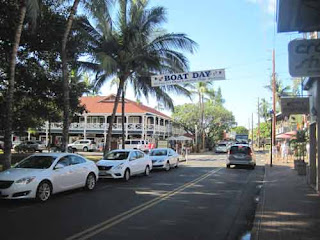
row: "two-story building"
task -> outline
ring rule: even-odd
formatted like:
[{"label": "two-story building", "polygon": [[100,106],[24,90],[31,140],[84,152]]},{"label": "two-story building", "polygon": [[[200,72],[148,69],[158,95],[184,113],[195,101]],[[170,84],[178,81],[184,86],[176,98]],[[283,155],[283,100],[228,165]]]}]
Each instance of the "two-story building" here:
[{"label": "two-story building", "polygon": [[[153,108],[144,105],[140,103],[125,99],[125,106],[124,131],[126,139],[145,139],[153,142],[158,139],[164,139],[171,136],[182,135],[185,133],[182,129],[173,124],[170,117]],[[91,139],[98,143],[106,142],[107,133],[109,125],[111,122],[111,115],[114,107],[115,95],[112,95],[106,96],[93,96],[81,97],[80,101],[85,107],[86,111],[82,114],[73,119],[76,120],[70,124],[69,131],[69,143],[70,143],[78,139]],[[61,143],[62,133],[62,123],[48,123],[39,131],[40,139],[47,142],[51,139],[51,143],[56,144]],[[122,104],[120,99],[116,112],[116,116],[113,123],[112,134],[112,138],[113,144],[119,143],[122,135]]]}]

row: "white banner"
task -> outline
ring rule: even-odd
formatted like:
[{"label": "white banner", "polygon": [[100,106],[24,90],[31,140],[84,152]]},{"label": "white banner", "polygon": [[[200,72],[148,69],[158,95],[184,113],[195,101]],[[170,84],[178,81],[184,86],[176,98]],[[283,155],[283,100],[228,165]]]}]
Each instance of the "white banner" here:
[{"label": "white banner", "polygon": [[213,70],[201,71],[194,72],[182,73],[170,74],[160,75],[156,75],[151,77],[151,83],[153,87],[169,85],[173,85],[181,83],[203,82],[205,82],[215,80],[225,80],[225,69],[217,69]]}]

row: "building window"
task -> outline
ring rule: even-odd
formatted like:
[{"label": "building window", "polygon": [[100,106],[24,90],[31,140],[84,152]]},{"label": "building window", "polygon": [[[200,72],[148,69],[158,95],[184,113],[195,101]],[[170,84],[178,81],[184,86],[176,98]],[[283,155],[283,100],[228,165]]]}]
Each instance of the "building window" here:
[{"label": "building window", "polygon": [[129,123],[136,123],[134,124],[138,123],[142,123],[140,121],[140,117],[138,116],[136,117],[129,117]]}]

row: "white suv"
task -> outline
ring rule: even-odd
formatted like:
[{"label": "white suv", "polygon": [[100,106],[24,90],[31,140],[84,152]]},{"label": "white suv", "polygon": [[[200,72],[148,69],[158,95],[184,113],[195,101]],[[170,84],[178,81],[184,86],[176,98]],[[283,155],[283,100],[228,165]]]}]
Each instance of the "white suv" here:
[{"label": "white suv", "polygon": [[73,143],[69,144],[68,143],[68,148],[72,148],[72,150],[83,151],[85,152],[90,151],[95,151],[97,149],[96,145],[94,141],[89,139],[85,139],[81,140],[78,140]]}]

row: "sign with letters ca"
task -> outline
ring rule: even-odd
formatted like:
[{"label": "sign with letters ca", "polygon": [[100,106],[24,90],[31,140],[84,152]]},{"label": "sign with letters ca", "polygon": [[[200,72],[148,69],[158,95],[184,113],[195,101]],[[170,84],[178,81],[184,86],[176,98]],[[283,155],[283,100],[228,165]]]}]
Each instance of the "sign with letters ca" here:
[{"label": "sign with letters ca", "polygon": [[320,77],[320,39],[302,39],[300,40],[294,40],[290,42],[288,47],[289,53],[289,72],[292,77]]}]

